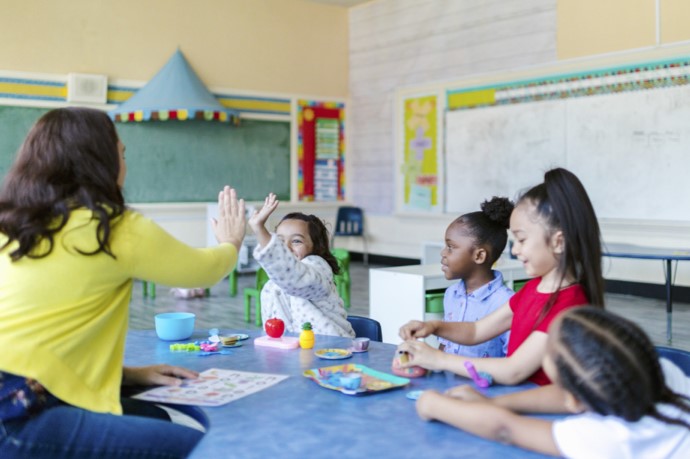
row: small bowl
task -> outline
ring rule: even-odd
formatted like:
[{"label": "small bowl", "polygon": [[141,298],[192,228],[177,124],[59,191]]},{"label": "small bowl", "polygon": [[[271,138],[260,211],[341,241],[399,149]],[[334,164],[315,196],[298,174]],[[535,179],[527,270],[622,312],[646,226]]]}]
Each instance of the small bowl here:
[{"label": "small bowl", "polygon": [[195,314],[184,312],[161,313],[155,316],[155,327],[158,337],[163,340],[171,341],[188,339],[193,334],[195,319]]},{"label": "small bowl", "polygon": [[351,345],[352,345],[352,349],[356,352],[363,352],[367,351],[370,343],[370,339],[366,337],[358,337],[353,339]]}]

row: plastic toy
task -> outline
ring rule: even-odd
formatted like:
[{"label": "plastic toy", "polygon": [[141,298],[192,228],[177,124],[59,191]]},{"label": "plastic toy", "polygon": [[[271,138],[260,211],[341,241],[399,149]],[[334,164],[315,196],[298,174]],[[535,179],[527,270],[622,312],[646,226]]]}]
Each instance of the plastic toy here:
[{"label": "plastic toy", "polygon": [[273,318],[266,321],[264,328],[268,336],[263,336],[255,339],[254,342],[255,346],[260,346],[273,347],[283,349],[294,349],[299,347],[299,341],[297,337],[288,337],[282,336],[285,329],[285,324],[281,319]]},{"label": "plastic toy", "polygon": [[301,348],[306,349],[310,349],[314,347],[315,342],[315,338],[313,330],[310,322],[305,322],[302,326],[302,330],[299,337],[299,343]]},{"label": "plastic toy", "polygon": [[404,368],[401,366],[409,361],[409,357],[408,353],[403,351],[398,351],[394,357],[391,368],[393,373],[399,376],[408,377],[412,378],[419,377],[426,375],[427,370],[419,366],[415,366]]},{"label": "plastic toy", "polygon": [[482,372],[477,372],[473,364],[469,361],[465,361],[464,365],[473,381],[478,387],[483,389],[491,386],[493,382],[493,378],[488,373]]},{"label": "plastic toy", "polygon": [[219,342],[212,343],[206,342],[202,342],[199,346],[202,351],[209,352],[214,352],[219,350]]},{"label": "plastic toy", "polygon": [[169,346],[170,351],[177,352],[196,352],[200,350],[200,346],[194,343],[174,343]]},{"label": "plastic toy", "polygon": [[267,320],[264,326],[267,335],[272,338],[279,338],[284,334],[285,326],[284,321],[278,318],[272,318]]}]

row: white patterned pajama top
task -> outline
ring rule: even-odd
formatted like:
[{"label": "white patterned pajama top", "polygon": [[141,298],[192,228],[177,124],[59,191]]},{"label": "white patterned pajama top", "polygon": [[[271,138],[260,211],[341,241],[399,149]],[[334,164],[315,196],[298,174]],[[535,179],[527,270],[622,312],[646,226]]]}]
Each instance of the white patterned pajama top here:
[{"label": "white patterned pajama top", "polygon": [[333,273],[328,263],[321,257],[314,255],[308,256],[299,261],[289,250],[282,241],[274,233],[266,247],[257,246],[253,253],[255,258],[268,274],[270,280],[266,283],[261,292],[261,312],[263,321],[273,318],[280,318],[285,322],[286,330],[295,333],[300,333],[303,322],[310,322],[315,334],[348,337],[354,337],[355,333],[347,319],[347,313],[333,281]]}]

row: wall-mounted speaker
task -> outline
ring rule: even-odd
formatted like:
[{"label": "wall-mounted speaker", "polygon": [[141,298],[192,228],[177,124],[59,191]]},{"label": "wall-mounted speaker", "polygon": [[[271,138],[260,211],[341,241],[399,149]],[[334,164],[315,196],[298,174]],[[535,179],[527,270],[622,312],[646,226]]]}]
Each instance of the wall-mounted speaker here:
[{"label": "wall-mounted speaker", "polygon": [[68,76],[68,81],[67,102],[82,103],[105,104],[107,100],[107,76],[103,75],[70,73]]}]

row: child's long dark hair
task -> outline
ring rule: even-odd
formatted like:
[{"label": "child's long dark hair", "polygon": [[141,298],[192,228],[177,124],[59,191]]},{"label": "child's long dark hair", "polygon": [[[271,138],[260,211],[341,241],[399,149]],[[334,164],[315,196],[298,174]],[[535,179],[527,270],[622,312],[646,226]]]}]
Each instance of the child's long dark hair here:
[{"label": "child's long dark hair", "polygon": [[487,260],[490,267],[498,259],[505,248],[507,241],[507,231],[509,227],[510,216],[514,207],[513,203],[506,197],[494,197],[490,200],[484,201],[481,205],[481,211],[471,212],[458,217],[452,224],[460,224],[464,225],[470,236],[474,239],[477,246],[486,246],[488,254]]},{"label": "child's long dark hair", "polygon": [[339,274],[340,270],[337,260],[330,251],[329,244],[329,236],[328,231],[322,220],[314,215],[309,215],[299,212],[294,212],[288,214],[283,217],[278,225],[286,220],[300,220],[308,223],[309,233],[313,246],[313,251],[310,255],[317,255],[324,259],[330,266],[334,275]]},{"label": "child's long dark hair", "polygon": [[[576,282],[582,286],[591,305],[604,307],[604,283],[601,266],[601,242],[599,225],[594,209],[583,185],[573,173],[559,167],[546,172],[543,183],[532,188],[519,198],[518,203],[529,202],[535,206],[537,214],[548,226],[547,236],[551,236],[555,231],[561,230],[564,238],[564,249],[559,261],[558,270],[561,284],[568,273],[574,276]],[[559,292],[555,291],[541,312],[540,319],[545,317],[557,298]]]},{"label": "child's long dark hair", "polygon": [[666,384],[656,350],[647,335],[633,322],[599,308],[590,307],[570,308],[558,319],[560,323],[555,335],[554,361],[558,374],[558,383],[592,411],[604,415],[612,415],[634,422],[647,415],[667,423],[680,425],[690,428],[690,424],[682,420],[666,416],[658,411],[656,405],[662,403],[673,405],[683,412],[690,413],[690,399],[671,391]]}]

